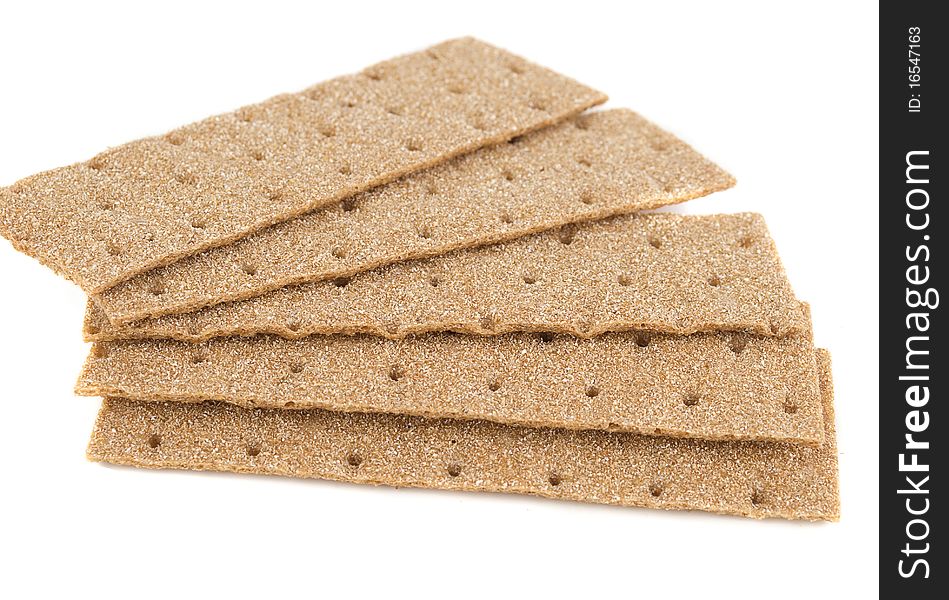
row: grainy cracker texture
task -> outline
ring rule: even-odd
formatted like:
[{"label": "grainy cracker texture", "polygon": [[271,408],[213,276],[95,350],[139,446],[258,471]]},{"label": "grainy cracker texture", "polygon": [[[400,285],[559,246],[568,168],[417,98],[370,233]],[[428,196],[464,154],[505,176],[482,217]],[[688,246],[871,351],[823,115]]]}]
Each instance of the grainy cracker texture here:
[{"label": "grainy cracker texture", "polygon": [[840,515],[832,382],[828,353],[818,350],[825,442],[819,448],[772,442],[718,442],[651,437],[620,433],[519,428],[482,421],[432,420],[396,415],[250,409],[224,404],[141,403],[114,399],[104,401],[88,450],[89,459],[141,467],[213,470],[327,479],[367,484],[533,494],[552,498],[650,508],[699,510],[758,518],[777,518],[837,521]]},{"label": "grainy cracker texture", "polygon": [[267,333],[295,339],[314,334],[365,333],[393,338],[444,330],[488,336],[508,332],[547,331],[590,337],[609,331],[647,330],[684,334],[706,331],[742,331],[767,336],[797,335],[808,328],[802,305],[795,298],[763,219],[757,214],[709,216],[629,215],[521,238],[500,244],[399,264],[345,278],[287,287],[244,301],[216,305],[197,312],[172,315],[116,326],[90,301],[83,330],[88,341],[152,338],[170,338],[197,343],[215,337]]},{"label": "grainy cracker texture", "polygon": [[226,244],[250,233],[462,154],[555,123],[606,100],[604,95],[490,45],[466,37],[375,65],[360,73],[331,80],[295,94],[287,94],[180,128],[163,136],[143,139],[107,151],[86,162],[34,175],[0,190],[0,232],[18,248],[79,284],[86,292],[98,293],[137,274],[209,248]]},{"label": "grainy cracker texture", "polygon": [[596,429],[712,439],[787,440],[818,445],[823,433],[816,367],[809,334],[782,338],[719,333],[686,336],[615,332],[588,339],[564,335],[522,333],[493,336],[468,336],[441,332],[399,341],[369,336],[314,336],[296,340],[267,336],[220,338],[198,345],[171,340],[138,340],[95,343],[77,384],[79,395],[114,396],[137,400],[224,401],[242,406],[389,413],[461,419],[481,419],[524,426]]},{"label": "grainy cracker texture", "polygon": [[672,204],[731,187],[733,178],[682,142],[629,110],[596,112],[523,137],[515,143],[490,147],[349,199],[341,204],[268,228],[231,245],[220,247],[138,276],[98,295],[95,300],[113,322],[122,323],[146,317],[192,310],[215,303],[252,297],[289,284],[342,277],[394,262],[445,253],[450,250],[501,241],[561,225]]}]

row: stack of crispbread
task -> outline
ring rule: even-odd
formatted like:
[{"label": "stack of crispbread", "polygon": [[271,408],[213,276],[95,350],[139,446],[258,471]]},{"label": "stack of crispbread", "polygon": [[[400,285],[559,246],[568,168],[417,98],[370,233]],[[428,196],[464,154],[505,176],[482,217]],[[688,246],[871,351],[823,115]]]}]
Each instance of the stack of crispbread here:
[{"label": "stack of crispbread", "polygon": [[94,344],[76,387],[79,394],[105,397],[88,451],[90,459],[137,466],[263,473],[401,486],[527,493],[571,500],[767,517],[836,521],[839,510],[830,356],[814,348],[808,306],[796,300],[762,218],[755,214],[689,216],[640,213],[732,187],[733,178],[681,141],[627,109],[584,112],[607,99],[601,93],[480,41],[462,38],[381,63],[359,72],[107,151],[88,161],[28,177],[0,191],[0,232],[17,247],[79,284],[90,296],[83,333]]}]

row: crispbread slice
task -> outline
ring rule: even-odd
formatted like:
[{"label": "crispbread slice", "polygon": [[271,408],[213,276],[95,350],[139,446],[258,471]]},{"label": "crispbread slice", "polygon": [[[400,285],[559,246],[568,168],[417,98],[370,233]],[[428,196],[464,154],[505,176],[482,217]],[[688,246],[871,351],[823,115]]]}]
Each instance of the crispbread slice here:
[{"label": "crispbread slice", "polygon": [[368,336],[314,336],[296,340],[267,336],[220,338],[198,345],[171,340],[114,341],[95,344],[75,388],[80,395],[125,397],[133,400],[224,401],[242,406],[389,413],[461,419],[480,419],[525,426],[607,430],[710,439],[782,440],[813,444],[821,442],[823,429],[813,348],[809,334],[779,338],[720,333],[685,336],[615,332],[588,339],[548,334],[508,334],[490,337],[432,333],[403,341]]},{"label": "crispbread slice", "polygon": [[268,333],[294,339],[313,334],[364,333],[396,338],[411,334],[448,330],[471,334],[496,334],[519,331],[553,331],[588,337],[611,331],[642,329],[680,334],[708,331],[740,331],[779,336],[802,333],[808,322],[787,280],[777,252],[760,215],[747,214],[686,217],[672,214],[630,215],[518,239],[500,245],[458,251],[439,257],[394,265],[353,277],[284,288],[241,302],[215,305],[194,313],[171,315],[115,327],[93,303],[89,303],[83,332],[89,341],[166,337],[195,343],[214,337]]},{"label": "crispbread slice", "polygon": [[650,508],[700,510],[759,518],[771,517],[837,521],[840,515],[832,383],[828,353],[818,350],[825,436],[821,447],[759,442],[717,442],[662,438],[619,433],[520,428],[481,421],[431,420],[395,415],[249,409],[226,404],[143,403],[106,399],[100,412],[88,450],[89,459],[141,467],[213,470],[338,480],[350,482],[458,490],[524,493],[561,499]]},{"label": "crispbread slice", "polygon": [[239,239],[247,234],[459,155],[554,123],[606,100],[605,95],[482,42],[467,37],[371,66],[359,74],[337,78],[295,94],[287,94],[178,129],[166,135],[138,141],[107,151],[87,162],[34,175],[0,191],[0,232],[18,248],[76,282],[90,294],[102,291],[137,274],[194,253]]},{"label": "crispbread slice", "polygon": [[734,179],[685,144],[629,110],[613,110],[584,115],[573,121],[526,136],[516,143],[486,149],[366,193],[340,205],[269,228],[232,245],[217,248],[136,277],[98,295],[95,300],[116,324],[152,316],[193,310],[210,304],[252,297],[289,284],[342,277],[390,263],[513,238],[569,223],[673,204],[732,186]]}]

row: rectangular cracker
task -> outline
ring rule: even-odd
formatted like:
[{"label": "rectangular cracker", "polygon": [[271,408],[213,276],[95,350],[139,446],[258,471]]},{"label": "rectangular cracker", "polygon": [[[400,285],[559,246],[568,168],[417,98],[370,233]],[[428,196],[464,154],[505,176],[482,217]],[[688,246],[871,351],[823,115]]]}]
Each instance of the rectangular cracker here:
[{"label": "rectangular cracker", "polygon": [[578,221],[589,220],[676,203],[732,186],[733,178],[684,143],[629,110],[613,110],[584,115],[574,120],[521,138],[517,143],[492,147],[360,195],[339,205],[270,228],[231,245],[220,247],[140,275],[97,295],[95,300],[117,325],[150,316],[194,310],[207,305],[252,297],[289,284],[337,278],[398,261],[441,254],[454,249],[500,241]]},{"label": "rectangular cracker", "polygon": [[94,294],[140,273],[224,243],[464,153],[547,126],[606,100],[603,94],[485,43],[467,37],[374,65],[358,74],[336,78],[298,93],[279,95],[267,101],[180,128],[165,135],[136,141],[107,151],[86,162],[34,175],[0,191],[0,232],[17,247]]},{"label": "rectangular cracker", "polygon": [[522,493],[561,499],[648,508],[699,510],[757,518],[778,518],[838,521],[839,496],[832,380],[828,353],[818,350],[825,436],[820,448],[773,442],[717,442],[661,438],[620,433],[519,428],[482,421],[429,420],[398,415],[246,409],[226,404],[140,403],[118,400],[104,400],[88,449],[90,460],[143,467],[228,471],[438,489]]},{"label": "rectangular cracker", "polygon": [[449,333],[431,334],[402,341],[369,336],[313,336],[296,340],[267,336],[220,338],[198,345],[171,340],[132,340],[95,343],[75,388],[79,395],[124,397],[132,400],[223,401],[246,407],[317,409],[351,412],[379,412],[460,419],[480,419],[523,426],[606,430],[709,439],[775,440],[819,444],[823,429],[813,349],[809,334],[779,338],[713,332],[684,336],[636,333],[610,333],[588,339],[545,333],[468,336]]},{"label": "rectangular cracker", "polygon": [[346,278],[287,287],[247,300],[212,306],[193,313],[175,314],[116,327],[92,301],[88,306],[83,332],[88,341],[153,338],[200,342],[215,337],[268,333],[294,339],[314,334],[364,333],[394,338],[436,331],[489,335],[522,331],[549,331],[589,337],[609,331],[644,329],[685,335],[703,331],[744,331],[764,336],[799,334],[808,326],[800,303],[796,300],[762,216],[746,213],[733,215],[685,216],[671,214],[629,215],[535,235],[492,246],[463,250],[419,261],[400,263]]}]

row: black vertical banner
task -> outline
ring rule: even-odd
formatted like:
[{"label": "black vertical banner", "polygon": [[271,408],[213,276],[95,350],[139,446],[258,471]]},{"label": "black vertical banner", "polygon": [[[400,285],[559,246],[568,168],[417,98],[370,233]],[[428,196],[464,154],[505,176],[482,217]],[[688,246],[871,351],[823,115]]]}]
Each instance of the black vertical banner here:
[{"label": "black vertical banner", "polygon": [[945,55],[949,23],[938,16],[942,3],[883,1],[880,18],[880,501],[880,583],[883,597],[936,598],[936,589],[949,590],[948,566],[942,563],[941,522],[944,501],[935,489],[945,489],[944,462],[946,434],[944,404],[949,390],[949,364],[943,351],[946,331],[942,305],[948,268],[945,250],[945,178],[948,171],[946,145],[947,102],[944,91],[949,68]]}]

